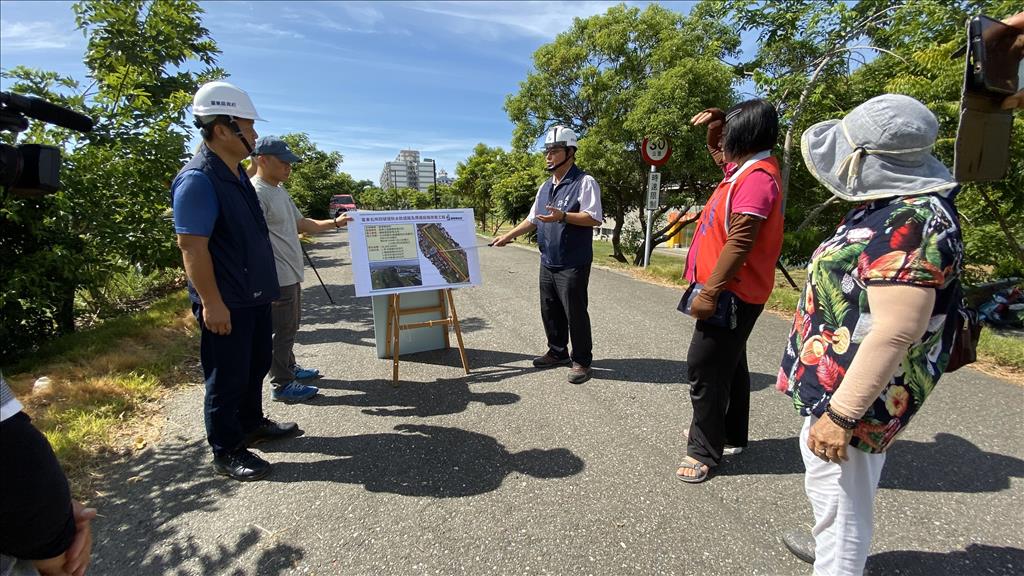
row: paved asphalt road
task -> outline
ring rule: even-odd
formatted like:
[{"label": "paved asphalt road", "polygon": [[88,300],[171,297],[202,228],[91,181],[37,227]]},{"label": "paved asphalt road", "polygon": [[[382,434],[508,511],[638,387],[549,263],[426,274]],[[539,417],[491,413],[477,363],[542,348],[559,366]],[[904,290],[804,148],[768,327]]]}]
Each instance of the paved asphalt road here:
[{"label": "paved asphalt road", "polygon": [[[783,530],[810,525],[797,440],[801,420],[773,386],[789,322],[765,313],[755,330],[748,349],[753,380],[751,444],[745,453],[728,459],[709,482],[690,486],[673,478],[690,414],[683,363],[693,321],[674,311],[680,290],[647,284],[607,270],[593,270],[590,309],[595,330],[595,378],[581,386],[566,383],[565,370],[535,371],[529,361],[545,349],[537,301],[537,253],[517,247],[481,248],[483,286],[455,292],[473,374],[463,375],[456,350],[423,353],[402,359],[402,385],[390,386],[390,362],[376,358],[369,298],[354,298],[346,235],[342,233],[323,240],[310,252],[337,304],[331,306],[310,270],[303,287],[304,319],[296,350],[300,363],[325,370],[321,396],[311,404],[287,405],[264,401],[271,418],[299,421],[305,435],[268,446],[262,453],[275,467],[268,480],[244,485],[212,474],[201,419],[203,388],[197,383],[168,402],[163,440],[129,460],[110,464],[97,528],[93,574],[139,576],[155,574],[297,574],[348,575],[461,574],[647,575],[810,574],[809,566],[793,558],[780,543]],[[867,573],[873,575],[1022,574],[1024,562],[1024,389],[968,369],[944,378],[922,412],[889,454],[876,507],[876,535]]]}]

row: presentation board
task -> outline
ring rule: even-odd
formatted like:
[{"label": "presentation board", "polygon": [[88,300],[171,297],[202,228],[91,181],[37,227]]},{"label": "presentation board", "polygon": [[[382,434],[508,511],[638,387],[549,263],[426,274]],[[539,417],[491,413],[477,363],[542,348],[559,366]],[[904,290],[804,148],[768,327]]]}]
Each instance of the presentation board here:
[{"label": "presentation board", "polygon": [[481,284],[473,209],[449,210],[361,211],[349,212],[353,219],[348,225],[352,264],[357,296],[370,296],[472,286]]}]

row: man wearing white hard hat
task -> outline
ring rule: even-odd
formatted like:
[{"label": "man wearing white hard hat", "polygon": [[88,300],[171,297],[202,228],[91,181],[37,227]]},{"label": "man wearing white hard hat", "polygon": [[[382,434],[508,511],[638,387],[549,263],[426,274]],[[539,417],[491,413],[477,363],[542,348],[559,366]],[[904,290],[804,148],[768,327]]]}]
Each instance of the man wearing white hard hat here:
[{"label": "man wearing white hard hat", "polygon": [[532,361],[536,368],[545,368],[569,365],[568,382],[579,384],[591,377],[592,345],[591,327],[588,311],[588,286],[593,254],[593,227],[601,224],[603,217],[599,186],[595,179],[576,166],[577,136],[572,129],[556,125],[547,132],[545,140],[546,169],[553,174],[540,187],[528,217],[513,229],[492,242],[492,246],[503,246],[518,236],[536,230],[538,245],[541,254],[540,283],[541,312],[548,343],[548,352]]},{"label": "man wearing white hard hat", "polygon": [[260,118],[248,94],[230,83],[218,81],[202,85],[193,99],[193,113],[203,141],[192,160],[175,176],[171,188],[177,242],[182,252],[193,310],[201,329],[201,357],[206,387],[204,415],[208,441],[214,454],[213,464],[216,472],[241,481],[260,479],[270,472],[270,464],[247,449],[251,445],[296,434],[298,430],[296,423],[277,423],[265,417],[262,410],[262,382],[270,367],[272,334],[271,304],[279,295],[279,285],[267,225],[256,193],[240,162],[251,154],[257,137],[253,124]]}]

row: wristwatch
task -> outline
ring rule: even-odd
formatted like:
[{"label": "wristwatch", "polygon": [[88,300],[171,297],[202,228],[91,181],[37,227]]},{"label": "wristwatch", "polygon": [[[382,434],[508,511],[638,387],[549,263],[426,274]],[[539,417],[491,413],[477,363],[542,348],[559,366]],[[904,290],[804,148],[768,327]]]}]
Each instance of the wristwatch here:
[{"label": "wristwatch", "polygon": [[561,223],[566,223],[567,214],[568,213],[563,211],[563,214],[560,220],[558,221]]}]

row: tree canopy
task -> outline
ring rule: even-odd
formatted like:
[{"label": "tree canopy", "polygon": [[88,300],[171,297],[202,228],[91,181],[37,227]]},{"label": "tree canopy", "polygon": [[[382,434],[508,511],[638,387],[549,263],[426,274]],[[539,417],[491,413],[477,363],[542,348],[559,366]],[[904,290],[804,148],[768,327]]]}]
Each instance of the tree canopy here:
[{"label": "tree canopy", "polygon": [[601,184],[604,212],[616,220],[612,238],[616,257],[624,260],[619,239],[625,215],[643,203],[648,167],[642,162],[639,147],[646,136],[668,137],[677,151],[663,170],[663,181],[677,183],[677,189],[691,191],[697,183],[716,180],[714,164],[706,157],[703,129],[695,130],[686,124],[691,116],[708,107],[727,107],[736,100],[732,88],[733,70],[721,60],[737,51],[739,36],[703,9],[696,8],[688,18],[653,3],[643,10],[618,4],[603,14],[573,21],[571,27],[534,53],[534,69],[521,84],[517,93],[506,98],[506,109],[515,126],[513,144],[516,149],[525,150],[552,125],[560,124],[572,128],[581,136],[578,163]]}]

